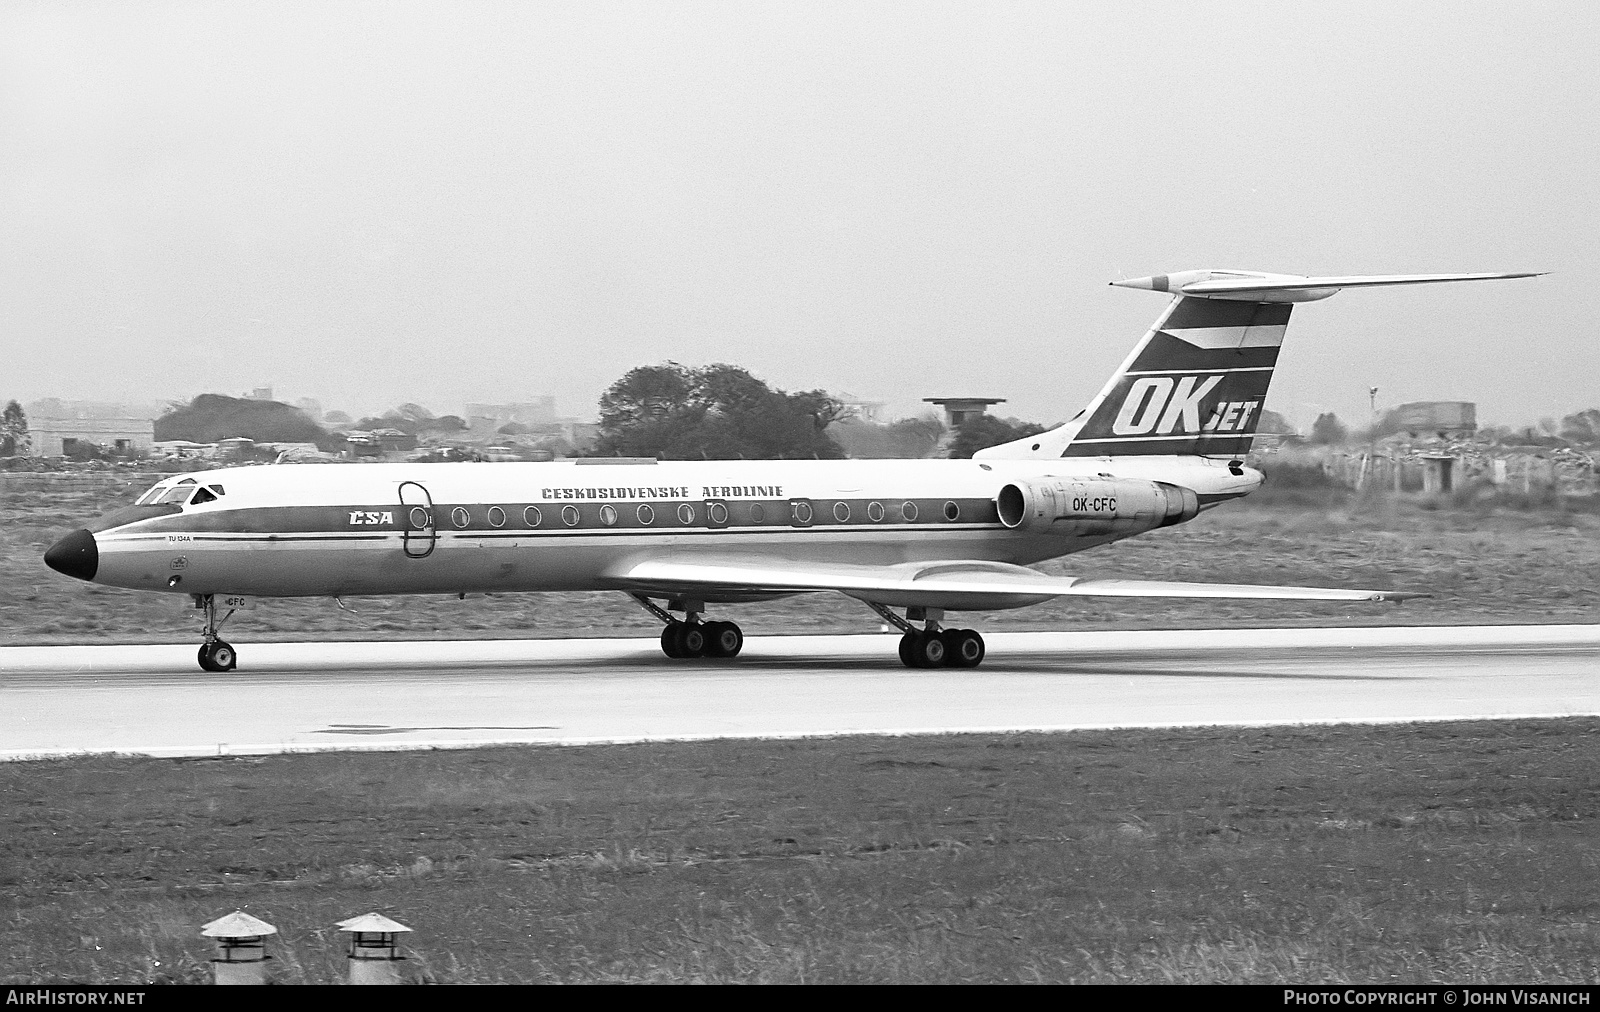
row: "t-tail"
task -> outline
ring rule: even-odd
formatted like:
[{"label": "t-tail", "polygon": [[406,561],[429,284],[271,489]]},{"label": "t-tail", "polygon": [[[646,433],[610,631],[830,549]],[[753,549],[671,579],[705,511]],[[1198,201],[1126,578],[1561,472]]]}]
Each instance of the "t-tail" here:
[{"label": "t-tail", "polygon": [[1111,282],[1115,286],[1173,293],[1175,297],[1096,397],[1071,421],[1048,432],[978,451],[978,458],[1043,458],[1137,455],[1199,455],[1237,457],[1249,452],[1294,303],[1322,300],[1345,288],[1532,277],[1533,273],[1497,273],[1308,277],[1240,271],[1200,270]]}]

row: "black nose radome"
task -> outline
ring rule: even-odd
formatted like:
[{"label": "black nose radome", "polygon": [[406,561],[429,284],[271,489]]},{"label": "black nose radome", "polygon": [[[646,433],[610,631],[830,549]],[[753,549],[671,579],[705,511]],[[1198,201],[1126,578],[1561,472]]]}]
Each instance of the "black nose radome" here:
[{"label": "black nose radome", "polygon": [[98,548],[94,536],[87,530],[80,529],[62,538],[49,548],[44,556],[45,565],[63,574],[86,581],[93,581],[98,569]]}]

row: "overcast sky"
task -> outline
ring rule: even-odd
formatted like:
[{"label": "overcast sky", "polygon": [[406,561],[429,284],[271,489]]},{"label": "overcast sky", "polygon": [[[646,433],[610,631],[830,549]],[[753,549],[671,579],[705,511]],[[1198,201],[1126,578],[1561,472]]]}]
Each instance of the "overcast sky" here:
[{"label": "overcast sky", "polygon": [[563,413],[592,417],[601,390],[632,366],[668,360],[742,364],[778,387],[849,392],[911,414],[925,395],[1004,396],[999,412],[1048,423],[1071,415],[1092,395],[1164,304],[1162,295],[1106,287],[1115,278],[1210,266],[1305,274],[1541,269],[1550,278],[1346,293],[1295,311],[1269,403],[1306,426],[1321,408],[1362,423],[1373,384],[1381,405],[1421,399],[1476,400],[1481,421],[1523,423],[1600,404],[1600,346],[1592,310],[1600,261],[1600,5],[1589,3],[794,4],[34,3],[6,0],[0,17],[0,398],[154,399],[273,386],[280,400],[309,396],[359,414],[411,400],[451,413],[465,402],[554,394]]}]

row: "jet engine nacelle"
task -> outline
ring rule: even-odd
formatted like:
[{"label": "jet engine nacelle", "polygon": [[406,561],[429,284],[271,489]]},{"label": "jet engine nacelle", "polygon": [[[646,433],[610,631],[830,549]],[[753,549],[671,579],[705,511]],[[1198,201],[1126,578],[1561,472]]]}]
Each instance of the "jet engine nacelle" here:
[{"label": "jet engine nacelle", "polygon": [[1043,478],[1017,481],[1005,485],[996,500],[1000,521],[1007,527],[1028,532],[1063,536],[1128,535],[1189,521],[1200,513],[1195,491],[1163,482],[1132,480],[1091,480],[1064,478]]}]

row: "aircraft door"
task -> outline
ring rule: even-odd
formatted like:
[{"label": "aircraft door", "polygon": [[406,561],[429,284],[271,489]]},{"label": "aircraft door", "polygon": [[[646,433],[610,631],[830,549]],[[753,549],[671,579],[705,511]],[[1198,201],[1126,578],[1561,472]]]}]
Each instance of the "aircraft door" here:
[{"label": "aircraft door", "polygon": [[402,544],[405,555],[411,558],[425,558],[432,554],[438,539],[435,523],[434,507],[431,496],[424,486],[414,481],[406,481],[399,485],[399,494],[402,510]]}]

